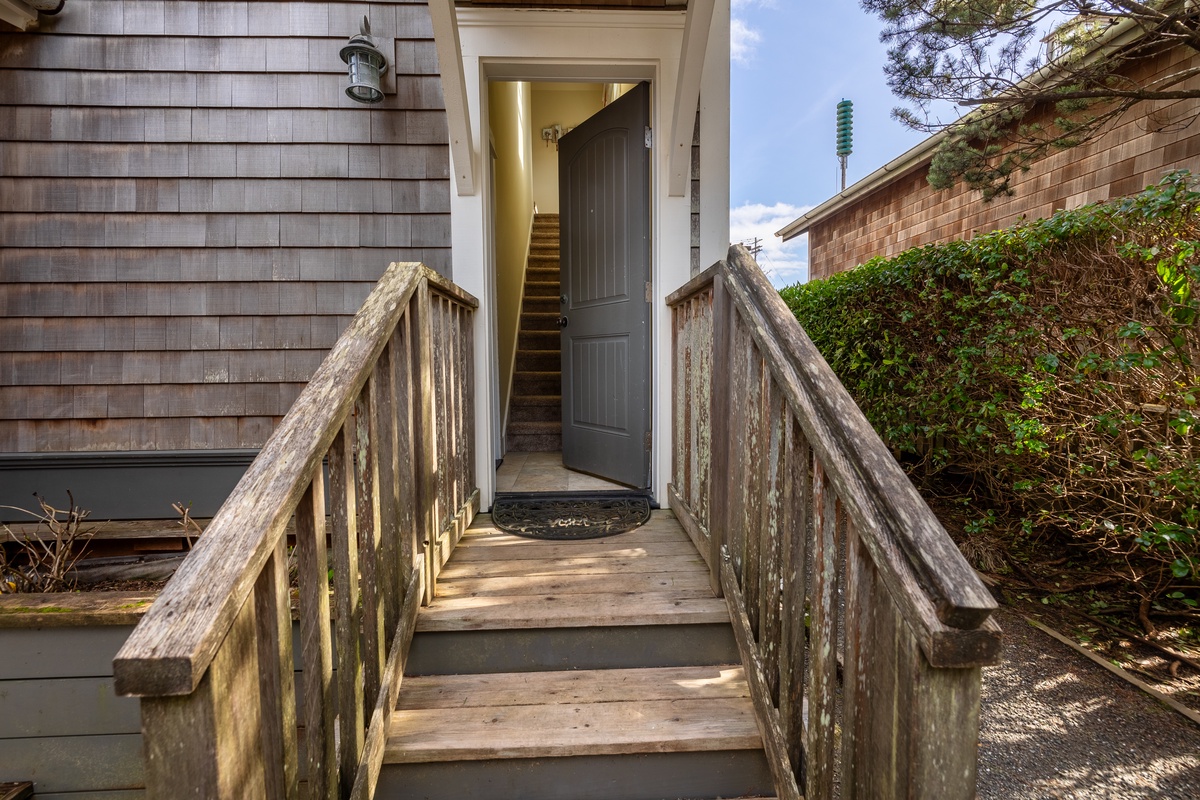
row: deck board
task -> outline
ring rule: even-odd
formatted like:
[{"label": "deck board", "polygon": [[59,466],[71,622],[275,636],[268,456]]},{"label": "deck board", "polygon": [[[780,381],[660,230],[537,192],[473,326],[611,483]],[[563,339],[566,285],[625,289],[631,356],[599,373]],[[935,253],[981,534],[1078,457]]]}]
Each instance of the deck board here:
[{"label": "deck board", "polygon": [[498,531],[488,515],[480,515],[460,543],[439,578],[436,600],[419,614],[417,632],[638,625],[727,623],[729,619],[725,601],[712,597],[703,561],[670,511],[656,511],[647,525],[628,533],[600,539],[561,541],[532,540]]}]

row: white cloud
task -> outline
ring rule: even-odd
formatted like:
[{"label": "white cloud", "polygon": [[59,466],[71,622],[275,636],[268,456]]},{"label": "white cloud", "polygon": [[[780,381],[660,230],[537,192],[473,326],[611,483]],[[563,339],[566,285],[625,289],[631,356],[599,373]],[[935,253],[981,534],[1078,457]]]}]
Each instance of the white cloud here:
[{"label": "white cloud", "polygon": [[730,59],[735,63],[746,65],[753,61],[757,51],[757,46],[763,38],[759,32],[751,28],[742,19],[734,18],[731,21]]},{"label": "white cloud", "polygon": [[807,251],[807,236],[785,242],[774,234],[813,206],[796,206],[781,202],[770,205],[759,203],[747,203],[730,210],[730,235],[732,243],[747,242],[757,237],[762,250],[756,260],[776,288],[807,280],[808,276]]}]

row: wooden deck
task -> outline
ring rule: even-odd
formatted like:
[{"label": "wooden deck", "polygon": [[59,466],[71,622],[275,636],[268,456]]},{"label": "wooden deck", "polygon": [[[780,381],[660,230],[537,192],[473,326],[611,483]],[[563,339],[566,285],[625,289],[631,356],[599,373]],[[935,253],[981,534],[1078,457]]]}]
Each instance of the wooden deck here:
[{"label": "wooden deck", "polygon": [[[514,769],[564,758],[575,765],[600,764],[592,781],[621,768],[611,757],[659,754],[737,754],[732,763],[745,774],[743,794],[769,794],[759,734],[743,668],[731,648],[724,664],[713,664],[711,655],[698,654],[694,664],[657,665],[650,654],[645,665],[630,668],[580,669],[577,661],[557,670],[534,662],[522,670],[461,674],[409,675],[404,680],[385,746],[385,788],[387,765],[454,764],[461,770],[464,762],[494,762]],[[730,625],[726,601],[712,596],[705,564],[671,512],[658,510],[642,529],[606,539],[564,542],[534,541],[499,532],[486,514],[478,517],[439,576],[437,599],[417,616],[417,648],[423,635],[477,633],[515,631],[555,639],[582,627],[604,632],[608,648],[632,647],[629,632],[648,627],[666,637],[675,629]],[[723,777],[737,789],[737,775]]]}]

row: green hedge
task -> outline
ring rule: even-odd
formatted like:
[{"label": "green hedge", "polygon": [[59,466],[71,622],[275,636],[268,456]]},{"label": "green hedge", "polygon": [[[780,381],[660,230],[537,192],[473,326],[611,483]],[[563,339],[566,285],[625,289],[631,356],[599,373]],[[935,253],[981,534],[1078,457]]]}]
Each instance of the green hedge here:
[{"label": "green hedge", "polygon": [[890,259],[878,258],[828,279],[783,289],[782,296],[884,439],[914,468],[969,484],[979,510],[971,527],[1038,536],[1052,534],[1123,556],[1132,579],[1149,583],[1197,574],[1200,509],[1200,443],[1197,439],[1200,344],[1200,196],[1187,172],[1178,172],[1138,196],[1085,207],[963,241],[915,248]]}]

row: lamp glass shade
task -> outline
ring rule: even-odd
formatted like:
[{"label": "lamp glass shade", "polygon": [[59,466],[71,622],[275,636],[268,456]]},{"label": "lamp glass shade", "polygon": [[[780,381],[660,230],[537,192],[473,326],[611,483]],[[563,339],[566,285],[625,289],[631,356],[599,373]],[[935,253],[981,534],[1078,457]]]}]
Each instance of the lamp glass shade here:
[{"label": "lamp glass shade", "polygon": [[372,104],[382,102],[384,95],[381,84],[381,77],[387,69],[387,60],[383,53],[364,35],[359,35],[352,38],[340,51],[340,56],[348,66],[349,83],[345,93],[356,102]]}]

